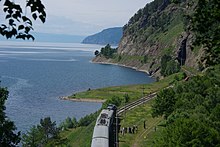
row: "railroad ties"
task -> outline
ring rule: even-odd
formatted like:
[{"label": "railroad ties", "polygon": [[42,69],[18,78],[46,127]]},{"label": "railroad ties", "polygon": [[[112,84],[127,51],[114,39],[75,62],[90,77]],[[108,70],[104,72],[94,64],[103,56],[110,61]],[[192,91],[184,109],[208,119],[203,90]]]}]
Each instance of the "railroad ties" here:
[{"label": "railroad ties", "polygon": [[157,93],[155,92],[151,94],[150,94],[147,96],[139,99],[124,106],[119,109],[118,109],[117,114],[119,117],[122,113],[123,114],[124,111],[127,111],[132,109],[136,107],[149,101],[155,97]]}]

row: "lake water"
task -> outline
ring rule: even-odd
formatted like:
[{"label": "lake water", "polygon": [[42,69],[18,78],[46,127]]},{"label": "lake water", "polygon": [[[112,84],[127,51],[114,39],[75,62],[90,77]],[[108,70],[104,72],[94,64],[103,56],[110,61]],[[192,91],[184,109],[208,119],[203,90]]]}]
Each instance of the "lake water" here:
[{"label": "lake water", "polygon": [[13,45],[9,42],[0,42],[0,74],[1,86],[8,87],[9,93],[10,91],[9,97],[6,103],[6,112],[10,119],[14,121],[18,129],[19,130],[24,131],[28,129],[33,125],[38,124],[40,119],[49,116],[58,124],[68,116],[79,118],[96,111],[101,107],[101,103],[84,103],[60,100],[59,96],[67,96],[73,93],[86,90],[90,88],[92,89],[110,86],[146,83],[154,82],[154,79],[150,78],[144,73],[122,67],[111,65],[92,64],[90,61],[93,57],[94,50],[100,49],[100,46],[93,45],[73,44],[25,43],[13,43]]}]

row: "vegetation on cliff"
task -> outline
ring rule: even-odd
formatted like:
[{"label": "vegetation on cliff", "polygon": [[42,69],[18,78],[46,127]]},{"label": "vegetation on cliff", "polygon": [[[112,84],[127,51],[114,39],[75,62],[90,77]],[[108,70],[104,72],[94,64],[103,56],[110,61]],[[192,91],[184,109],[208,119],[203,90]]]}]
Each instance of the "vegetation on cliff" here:
[{"label": "vegetation on cliff", "polygon": [[[165,55],[169,55],[175,63],[182,62],[181,66],[184,65],[186,59],[184,58],[186,53],[183,52],[179,54],[182,42],[186,37],[185,32],[186,24],[184,15],[188,10],[186,9],[187,5],[185,1],[180,3],[176,2],[171,2],[168,0],[156,0],[146,5],[143,9],[142,7],[128,22],[123,28],[123,36],[121,41],[118,47],[117,55],[113,56],[112,60],[108,60],[107,62],[117,63],[132,67],[136,67],[137,69],[149,71],[150,74],[160,73],[161,66],[161,58]],[[186,50],[186,46],[183,46],[183,50]]]},{"label": "vegetation on cliff", "polygon": [[102,56],[108,59],[109,58],[113,58],[113,54],[117,52],[117,48],[112,48],[110,44],[107,44],[105,47],[101,48],[101,49],[100,53],[97,49],[94,54],[95,54],[97,58],[97,56]]},{"label": "vegetation on cliff", "polygon": [[[210,65],[214,65],[219,63],[219,36],[217,32],[219,32],[219,2],[212,0],[207,1],[203,0],[200,1],[196,0],[154,0],[153,2],[149,3],[143,8],[138,11],[128,22],[123,28],[123,36],[117,50],[117,54],[111,59],[109,59],[105,62],[116,63],[147,71],[151,74],[159,75],[163,67],[161,63],[162,57],[166,55],[171,56],[173,63],[177,63],[181,66],[185,65],[201,70]],[[95,62],[105,61],[98,57]],[[160,74],[164,76],[166,74]]]},{"label": "vegetation on cliff", "polygon": [[194,14],[192,17],[192,31],[194,32],[196,37],[195,44],[199,45],[203,45],[205,48],[206,55],[202,58],[201,62],[205,63],[205,67],[212,65],[220,64],[220,34],[219,36],[220,28],[220,1],[216,0],[199,0]]}]

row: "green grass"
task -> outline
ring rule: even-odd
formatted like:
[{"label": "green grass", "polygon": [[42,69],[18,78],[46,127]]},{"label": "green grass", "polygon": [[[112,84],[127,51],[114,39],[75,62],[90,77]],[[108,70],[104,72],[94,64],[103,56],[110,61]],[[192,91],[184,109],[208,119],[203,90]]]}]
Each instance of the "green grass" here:
[{"label": "green grass", "polygon": [[[151,115],[151,106],[153,102],[153,100],[152,100],[146,104],[143,105],[132,110],[127,112],[127,113],[122,115],[123,120],[121,122],[121,127],[132,127],[133,125],[137,125],[138,127],[138,132],[134,134],[131,134],[127,133],[123,136],[121,133],[119,136],[119,146],[122,147],[126,147],[135,146],[139,147],[143,146],[144,147],[148,144],[148,145],[152,145],[153,141],[153,135],[157,132],[159,131],[157,125],[161,122],[162,118],[153,118]],[[144,120],[146,124],[146,129],[144,129]],[[155,133],[155,126],[157,131]]]},{"label": "green grass", "polygon": [[[183,72],[186,72],[186,74],[198,75],[202,73],[194,68],[193,67],[183,66],[181,68]],[[190,75],[187,75],[190,76]],[[187,72],[186,71],[187,71]]]},{"label": "green grass", "polygon": [[181,34],[184,30],[184,24],[181,22],[175,26],[171,28],[168,29],[170,30],[165,33],[161,33],[158,38],[160,40],[158,41],[164,44],[168,44],[172,45],[174,42],[175,38]]},{"label": "green grass", "polygon": [[90,147],[91,145],[91,140],[93,132],[94,124],[95,126],[95,120],[94,122],[89,125],[90,126],[84,127],[79,127],[75,129],[70,129],[66,131],[64,131],[60,134],[62,139],[67,138],[67,144],[63,146],[76,147]]},{"label": "green grass", "polygon": [[[144,58],[143,56],[136,56],[124,55],[120,55],[116,54],[113,59],[113,62],[116,63],[125,63],[131,61],[137,61],[141,62]],[[121,60],[120,61],[118,60],[119,56],[121,56]]]},{"label": "green grass", "polygon": [[[131,101],[135,100],[143,96],[148,94],[159,90],[170,85],[170,84],[174,82],[174,80],[175,76],[179,74],[179,73],[172,75],[163,79],[163,80],[149,84],[130,85],[124,86],[107,87],[107,88],[96,89],[88,91],[81,92],[73,94],[70,98],[74,98],[79,99],[79,98],[84,99],[88,98],[91,99],[98,99],[105,100],[113,97],[114,96],[122,97],[126,94],[128,94],[130,98]],[[143,89],[144,87],[144,91]]]}]

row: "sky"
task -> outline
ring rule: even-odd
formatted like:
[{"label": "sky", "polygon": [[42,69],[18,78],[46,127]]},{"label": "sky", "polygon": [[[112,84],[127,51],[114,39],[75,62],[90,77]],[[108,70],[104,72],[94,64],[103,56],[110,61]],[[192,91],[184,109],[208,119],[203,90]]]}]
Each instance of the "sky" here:
[{"label": "sky", "polygon": [[[34,27],[36,32],[46,33],[67,34],[76,35],[80,35],[84,36],[93,34],[98,32],[104,29],[112,27],[116,27],[125,25],[128,21],[139,9],[144,7],[148,3],[153,0],[60,0],[56,1],[52,0],[42,0],[42,1],[46,8],[47,15],[47,19],[46,23],[42,25],[39,21],[34,22]],[[27,0],[13,0],[17,3],[23,3]]]}]

